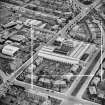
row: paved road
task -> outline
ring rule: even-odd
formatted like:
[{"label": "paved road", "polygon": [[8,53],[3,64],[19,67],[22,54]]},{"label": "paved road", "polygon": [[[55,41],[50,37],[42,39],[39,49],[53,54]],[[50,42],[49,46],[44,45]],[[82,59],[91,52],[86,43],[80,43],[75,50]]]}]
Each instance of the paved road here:
[{"label": "paved road", "polygon": [[[66,99],[68,97],[63,94],[55,91],[54,91],[47,89],[34,85],[33,86],[33,90],[36,91],[38,92],[36,93],[42,93],[47,94],[56,98],[62,99]],[[25,87],[25,89],[29,90],[30,89],[31,91],[32,87],[31,89],[31,84],[23,82],[16,80],[14,82],[15,85],[19,85],[20,86]]]},{"label": "paved road", "polygon": [[90,11],[96,7],[100,2],[102,0],[96,0],[93,4],[86,8],[84,8],[82,9],[80,14],[76,16],[73,20],[68,23],[70,24],[67,24],[61,31],[61,33],[63,36],[68,29],[72,29],[77,23],[78,22],[83,19],[86,15],[88,15]]},{"label": "paved road", "polygon": [[17,8],[18,12],[24,14],[26,12],[30,13],[31,16],[32,14],[35,15],[35,14],[38,15],[38,14],[44,16],[45,16],[45,15],[54,19],[58,19],[59,17],[53,15],[47,14],[46,13],[42,14],[42,12],[36,11],[26,8],[25,7],[30,4],[22,5],[24,6],[19,6],[12,4],[1,1],[1,2],[5,3],[8,7],[13,7]]},{"label": "paved road", "polygon": [[[80,98],[81,97],[82,99],[82,96],[86,89],[88,85],[93,77],[88,77],[86,81],[83,85],[81,89],[79,91],[76,97]],[[94,68],[95,69],[93,69],[91,74],[95,74],[97,71],[100,65],[101,61],[101,56],[100,58],[97,62]],[[88,105],[98,105],[100,104],[95,104],[94,102],[94,104],[90,102]],[[102,60],[103,59],[105,58],[105,51],[102,56]],[[83,101],[85,102],[84,99]]]},{"label": "paved road", "polygon": [[[85,75],[90,75],[94,67],[99,59],[100,59],[101,55],[101,51],[100,50],[92,62],[86,70],[84,74]],[[87,76],[83,76],[78,83],[78,84],[74,90],[73,89],[72,95],[75,96],[76,96],[79,91],[84,83],[87,79],[88,77]]]},{"label": "paved road", "polygon": [[[64,104],[62,103],[61,105],[74,105],[78,103],[82,103],[83,105],[83,102],[76,98],[75,98],[72,96],[69,97],[64,94],[57,92],[45,91],[48,90],[34,85],[33,87],[33,91],[40,95],[42,93],[43,96],[47,96],[48,95],[58,99],[64,100]],[[30,89],[31,85],[31,84],[26,83],[16,80],[15,79],[15,83],[14,81],[15,85],[24,86],[28,91]],[[84,104],[89,105],[88,103],[90,102],[87,102]],[[72,103],[73,104],[71,104],[71,103]]]}]

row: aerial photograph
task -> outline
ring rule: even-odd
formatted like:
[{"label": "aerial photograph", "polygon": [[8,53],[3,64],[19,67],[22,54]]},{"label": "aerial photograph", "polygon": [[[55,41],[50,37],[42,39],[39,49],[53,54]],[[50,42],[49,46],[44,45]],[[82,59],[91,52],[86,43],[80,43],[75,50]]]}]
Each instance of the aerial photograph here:
[{"label": "aerial photograph", "polygon": [[0,0],[0,105],[105,105],[105,0]]}]

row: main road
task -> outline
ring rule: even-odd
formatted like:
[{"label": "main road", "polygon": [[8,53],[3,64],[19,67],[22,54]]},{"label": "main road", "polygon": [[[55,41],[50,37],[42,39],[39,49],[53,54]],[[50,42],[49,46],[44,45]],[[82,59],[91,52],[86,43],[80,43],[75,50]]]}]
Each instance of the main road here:
[{"label": "main road", "polygon": [[[81,12],[71,21],[62,29],[60,33],[63,35],[65,34],[65,31],[66,33],[68,29],[72,29],[72,27],[74,27],[79,21],[80,23],[80,19],[81,20],[90,13],[92,9],[93,9],[98,5],[100,4],[101,0],[96,0],[95,2],[86,8],[87,7],[82,8]],[[78,2],[77,1],[77,3],[78,3]]]}]

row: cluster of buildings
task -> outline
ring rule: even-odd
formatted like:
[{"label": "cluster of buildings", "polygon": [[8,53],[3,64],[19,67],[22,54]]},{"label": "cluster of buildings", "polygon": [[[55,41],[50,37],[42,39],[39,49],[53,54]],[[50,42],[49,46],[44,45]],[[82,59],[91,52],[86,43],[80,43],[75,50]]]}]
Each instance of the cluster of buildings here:
[{"label": "cluster of buildings", "polygon": [[104,66],[105,61],[104,59],[101,66],[100,64],[100,68],[99,66],[98,70],[95,75],[94,75],[87,88],[84,95],[83,96],[84,99],[90,100],[97,103],[104,104],[105,96],[105,91],[104,93],[105,89],[105,77],[104,79],[105,73],[105,66],[104,68],[105,64]]},{"label": "cluster of buildings", "polygon": [[[101,45],[101,36],[104,31],[105,31],[104,28],[102,29],[103,25],[104,27],[104,22],[102,22],[102,18],[101,17],[97,18],[96,16],[98,15],[94,16],[92,16],[88,15],[90,16],[86,18],[88,19],[84,19],[81,23],[76,26],[70,31],[69,35],[74,38],[79,40],[91,43],[94,43],[98,45]],[[101,23],[100,21],[101,19]]]},{"label": "cluster of buildings", "polygon": [[[1,63],[0,67],[5,73],[9,74],[11,73],[18,68],[31,57],[31,53],[30,50],[34,50],[34,54],[36,52],[36,48],[40,46],[40,45],[48,42],[54,35],[54,33],[50,31],[44,30],[43,30],[47,25],[47,23],[42,23],[41,21],[30,19],[28,19],[24,17],[19,17],[19,19],[15,18],[9,22],[7,20],[7,23],[3,24],[2,22],[1,27],[2,31],[0,33],[0,53],[1,59],[0,61]],[[8,67],[5,70],[4,66]],[[35,27],[31,29],[31,26]],[[31,34],[33,30],[33,35],[31,35]],[[31,40],[33,40],[33,43],[31,43]],[[3,11],[5,7],[1,10]],[[9,18],[9,16],[5,17],[8,18]],[[30,47],[33,46],[33,49]],[[48,28],[50,28],[49,26]]]},{"label": "cluster of buildings", "polygon": [[[25,82],[29,84],[32,83],[32,78],[33,80],[33,85],[36,85],[43,88],[49,89],[53,91],[63,92],[64,93],[71,85],[75,79],[75,75],[79,74],[82,68],[81,66],[74,64],[76,65],[62,63],[46,59],[40,58],[40,57],[33,62],[35,62],[34,65],[32,63],[18,78],[17,76],[17,81],[21,83],[20,84],[21,86],[22,82]],[[33,69],[33,75],[31,72]]]},{"label": "cluster of buildings", "polygon": [[2,105],[56,105],[54,104],[59,105],[60,105],[61,101],[62,100],[56,99],[55,98],[48,96],[50,97],[44,97],[39,95],[35,95],[31,92],[29,92],[25,90],[24,89],[24,88],[17,86],[11,86],[7,93],[5,98],[3,97],[1,98],[0,103]]}]

